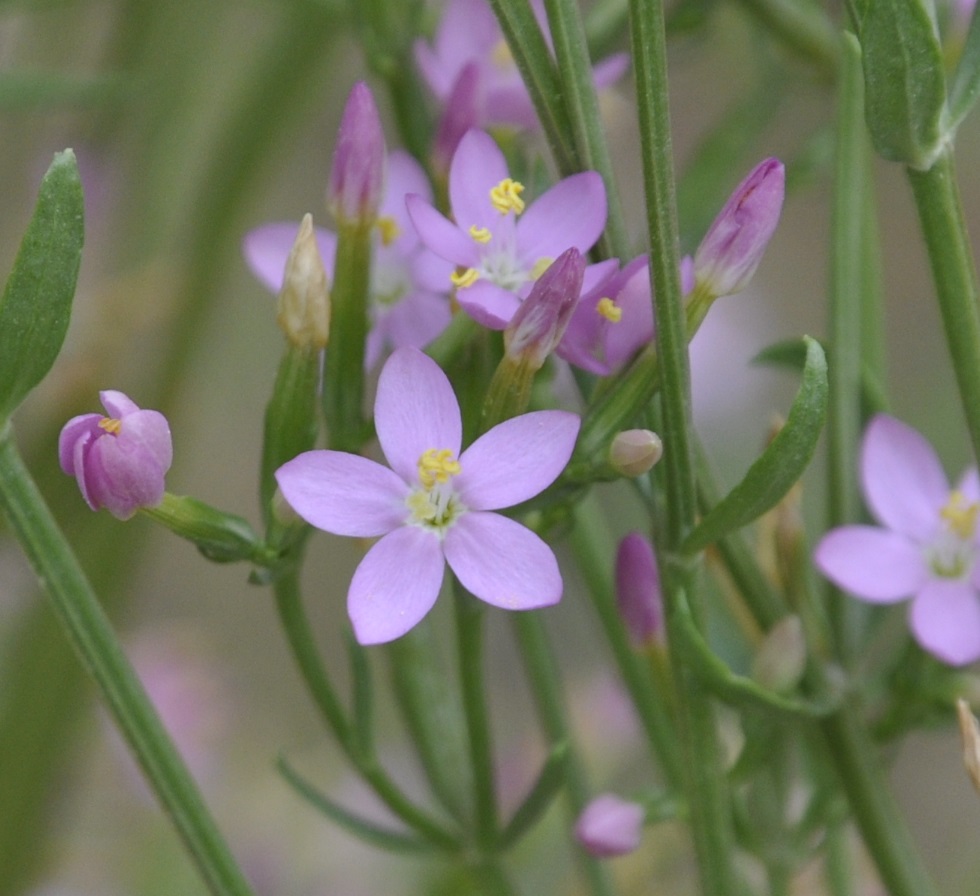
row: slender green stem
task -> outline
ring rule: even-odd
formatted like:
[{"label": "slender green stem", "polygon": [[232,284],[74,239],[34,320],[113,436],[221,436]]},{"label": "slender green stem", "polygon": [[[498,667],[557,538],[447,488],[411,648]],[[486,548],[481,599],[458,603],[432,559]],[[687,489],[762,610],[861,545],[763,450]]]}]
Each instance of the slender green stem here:
[{"label": "slender green stem", "polygon": [[928,252],[948,347],[953,365],[962,405],[975,456],[980,458],[980,316],[976,267],[973,259],[955,173],[951,148],[947,148],[927,171],[907,170]]},{"label": "slender green stem", "polygon": [[323,717],[347,755],[365,780],[390,810],[405,823],[442,848],[455,849],[457,842],[455,836],[410,801],[390,779],[373,754],[361,752],[364,747],[354,735],[345,711],[329,679],[302,605],[297,566],[283,568],[274,585],[277,607],[282,625],[294,657],[309,691]]},{"label": "slender green stem", "polygon": [[792,51],[794,55],[805,58],[828,77],[833,77],[837,69],[838,44],[831,24],[821,8],[815,5],[797,3],[792,0],[740,0],[745,9]]},{"label": "slender green stem", "polygon": [[162,725],[139,680],[119,644],[109,622],[75,558],[17,452],[9,425],[0,435],[0,503],[38,578],[44,585],[53,608],[80,659],[95,680],[110,711],[211,892],[217,896],[248,896],[252,893],[208,811],[195,784]]},{"label": "slender green stem", "polygon": [[602,177],[606,188],[608,216],[601,247],[604,257],[628,258],[630,244],[617,189],[605,134],[599,114],[599,107],[583,23],[578,4],[575,0],[545,0],[551,35],[554,42],[559,76],[563,89],[563,96],[576,142],[577,154],[583,167],[597,171]]},{"label": "slender green stem", "polygon": [[497,841],[498,824],[491,730],[483,678],[484,642],[483,630],[484,608],[454,578],[454,591],[461,687],[469,741],[474,783],[474,833],[477,845],[484,852],[490,852]]},{"label": "slender green stem", "polygon": [[[547,637],[543,622],[536,612],[520,612],[512,614],[513,623],[542,727],[549,743],[565,743],[569,746],[565,764],[566,789],[573,814],[576,818],[591,797],[585,774],[571,738],[556,658]],[[615,887],[605,867],[580,850],[577,855],[588,878],[595,896],[615,896]]]}]

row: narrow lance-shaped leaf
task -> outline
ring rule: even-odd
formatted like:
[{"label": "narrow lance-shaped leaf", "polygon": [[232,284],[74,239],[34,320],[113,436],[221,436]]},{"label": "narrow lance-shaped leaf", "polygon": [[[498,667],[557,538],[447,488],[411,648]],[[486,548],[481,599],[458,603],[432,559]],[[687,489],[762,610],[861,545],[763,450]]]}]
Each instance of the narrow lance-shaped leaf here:
[{"label": "narrow lance-shaped leaf", "polygon": [[942,125],[945,108],[946,91],[942,52],[932,19],[921,0],[869,0],[860,26],[860,37],[865,85],[866,119],[875,149],[884,158],[924,170],[930,167],[943,143]]},{"label": "narrow lance-shaped leaf", "polygon": [[811,459],[826,415],[828,389],[826,359],[819,341],[804,336],[807,348],[802,385],[793,403],[787,422],[762,454],[750,468],[741,482],[705,516],[685,540],[682,549],[685,553],[693,553],[751,522],[775,506],[799,478]]},{"label": "narrow lance-shaped leaf", "polygon": [[980,6],[975,5],[964,45],[949,91],[949,120],[948,131],[952,133],[973,107],[980,92]]},{"label": "narrow lance-shaped leaf", "polygon": [[6,419],[51,369],[65,339],[80,264],[83,239],[83,195],[75,157],[71,149],[57,154],[42,182],[37,203],[0,302],[0,421]]}]

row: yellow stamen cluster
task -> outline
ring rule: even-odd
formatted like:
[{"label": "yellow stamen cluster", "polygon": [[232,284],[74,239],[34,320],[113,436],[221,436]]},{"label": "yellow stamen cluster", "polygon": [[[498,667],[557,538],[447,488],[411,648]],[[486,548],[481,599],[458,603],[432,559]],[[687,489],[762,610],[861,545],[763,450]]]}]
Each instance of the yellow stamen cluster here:
[{"label": "yellow stamen cluster", "polygon": [[436,483],[447,483],[451,477],[460,474],[461,466],[449,449],[429,449],[421,455],[418,464],[419,480],[426,489],[432,489]]},{"label": "yellow stamen cluster", "polygon": [[121,430],[121,420],[114,418],[104,418],[100,419],[97,425],[106,432],[113,435],[117,435]]},{"label": "yellow stamen cluster", "polygon": [[980,506],[976,503],[968,503],[964,495],[958,491],[951,492],[947,505],[940,511],[940,515],[947,524],[950,530],[959,537],[965,539],[972,538],[976,530],[977,517]]},{"label": "yellow stamen cluster", "polygon": [[597,304],[596,311],[600,316],[613,323],[619,323],[622,317],[622,308],[615,303],[613,299],[604,296]]},{"label": "yellow stamen cluster", "polygon": [[476,225],[471,225],[468,232],[474,241],[483,244],[488,243],[492,237],[491,231],[485,227],[479,227]]},{"label": "yellow stamen cluster", "polygon": [[491,59],[494,64],[500,68],[505,69],[513,68],[515,66],[513,55],[505,39],[500,39],[491,51]]},{"label": "yellow stamen cluster", "polygon": [[379,231],[382,243],[386,247],[392,244],[402,234],[397,222],[392,216],[382,216],[377,219],[376,225]]},{"label": "yellow stamen cluster", "polygon": [[490,200],[493,206],[500,214],[505,215],[512,211],[517,216],[524,211],[525,203],[519,196],[525,189],[524,185],[510,178],[506,178],[490,190]]},{"label": "yellow stamen cluster", "polygon": [[541,257],[536,261],[531,270],[529,275],[532,280],[536,280],[550,267],[554,260],[554,259],[547,257]]},{"label": "yellow stamen cluster", "polygon": [[470,286],[478,280],[479,276],[479,272],[473,268],[453,271],[450,275],[450,279],[453,285],[457,288],[464,288]]}]

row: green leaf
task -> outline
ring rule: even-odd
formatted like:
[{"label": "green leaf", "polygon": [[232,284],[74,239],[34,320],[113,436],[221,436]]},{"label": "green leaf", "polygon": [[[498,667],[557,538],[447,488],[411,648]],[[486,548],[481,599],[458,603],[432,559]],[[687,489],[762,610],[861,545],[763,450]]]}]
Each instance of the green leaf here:
[{"label": "green leaf", "polygon": [[0,423],[10,416],[28,394],[49,372],[61,348],[67,330],[80,262],[83,239],[83,195],[75,157],[71,149],[57,154],[42,182],[37,203],[0,302]]},{"label": "green leaf", "polygon": [[802,385],[794,401],[786,423],[762,454],[750,468],[741,482],[707,514],[688,536],[682,546],[683,553],[694,553],[754,520],[773,507],[800,477],[812,457],[826,415],[828,389],[826,359],[819,342],[809,337],[804,337],[807,352]]},{"label": "green leaf", "polygon": [[950,87],[949,102],[949,122],[948,129],[951,134],[965,117],[973,106],[980,92],[980,7],[975,5],[961,55]]},{"label": "green leaf", "polygon": [[328,798],[297,773],[284,757],[280,756],[277,761],[277,768],[283,777],[301,797],[326,816],[355,836],[370,844],[392,852],[407,853],[416,853],[429,851],[433,849],[432,845],[423,839],[403,832],[391,830],[361,818]]},{"label": "green leaf", "polygon": [[876,151],[884,158],[924,170],[930,168],[943,143],[943,121],[946,93],[942,53],[933,21],[921,0],[869,0],[861,23],[860,37],[865,85],[866,120]]}]

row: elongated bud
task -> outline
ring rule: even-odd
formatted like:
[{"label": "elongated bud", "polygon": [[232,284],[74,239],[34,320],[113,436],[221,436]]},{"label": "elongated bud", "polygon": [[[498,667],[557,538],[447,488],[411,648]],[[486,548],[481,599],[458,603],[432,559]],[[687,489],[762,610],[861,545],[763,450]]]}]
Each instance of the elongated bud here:
[{"label": "elongated bud", "polygon": [[661,641],[663,637],[663,609],[660,577],[654,550],[649,540],[642,533],[634,532],[624,537],[619,544],[616,560],[616,583],[617,607],[635,646],[648,646]]},{"label": "elongated bud", "polygon": [[963,752],[963,759],[966,770],[975,788],[980,792],[980,727],[966,700],[960,698],[956,702]]},{"label": "elongated bud", "polygon": [[334,154],[327,196],[327,206],[338,222],[371,226],[376,219],[383,192],[386,149],[380,118],[371,91],[364,82],[357,82],[351,91],[344,110]]},{"label": "elongated bud", "polygon": [[761,684],[768,689],[777,693],[784,693],[790,691],[799,683],[804,671],[807,654],[805,638],[801,621],[799,617],[792,615],[783,618],[767,633],[752,663],[752,676]]},{"label": "elongated bud", "polygon": [[607,793],[596,797],[584,808],[575,825],[575,837],[587,852],[596,858],[608,858],[629,854],[639,846],[645,814],[644,808],[639,804],[625,800],[613,794]]},{"label": "elongated bud", "polygon": [[614,438],[610,447],[609,456],[610,464],[615,471],[626,477],[635,477],[647,472],[659,461],[663,453],[662,441],[657,434],[649,430],[635,429],[620,432]]},{"label": "elongated bud", "polygon": [[311,214],[306,214],[302,220],[299,231],[286,263],[283,285],[278,298],[277,322],[292,344],[300,348],[323,349],[328,342],[330,311],[329,290],[326,272],[316,241]]},{"label": "elongated bud", "polygon": [[577,304],[581,291],[585,266],[584,258],[576,248],[570,248],[561,254],[536,281],[530,293],[515,313],[504,332],[504,344],[507,357],[525,364],[532,370],[540,369],[562,338]]},{"label": "elongated bud", "polygon": [[480,72],[477,64],[472,62],[463,67],[455,81],[442,113],[433,143],[432,155],[433,170],[442,178],[447,177],[452,158],[464,134],[469,130],[479,125],[478,107],[480,84]]},{"label": "elongated bud", "polygon": [[736,188],[709,229],[694,255],[694,273],[696,286],[716,297],[740,292],[747,286],[757,267],[779,219],[784,195],[785,173],[783,163],[770,157],[758,165]]}]

